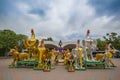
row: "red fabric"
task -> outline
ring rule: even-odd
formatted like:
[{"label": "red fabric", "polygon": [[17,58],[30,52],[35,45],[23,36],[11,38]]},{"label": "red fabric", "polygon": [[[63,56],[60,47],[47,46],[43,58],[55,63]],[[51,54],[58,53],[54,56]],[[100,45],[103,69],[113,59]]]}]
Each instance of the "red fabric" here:
[{"label": "red fabric", "polygon": [[34,33],[34,29],[31,29],[31,33]]},{"label": "red fabric", "polygon": [[87,35],[89,35],[90,34],[90,30],[88,29],[87,31]]}]

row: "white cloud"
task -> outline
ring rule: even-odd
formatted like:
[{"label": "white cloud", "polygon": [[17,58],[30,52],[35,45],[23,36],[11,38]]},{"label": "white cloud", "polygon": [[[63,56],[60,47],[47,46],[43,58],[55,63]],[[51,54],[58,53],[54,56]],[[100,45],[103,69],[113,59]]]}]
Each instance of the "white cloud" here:
[{"label": "white cloud", "polygon": [[17,3],[16,5],[20,13],[21,12],[23,14],[25,14],[31,9],[29,5],[25,3]]},{"label": "white cloud", "polygon": [[[29,1],[21,1],[16,4],[17,10],[19,13],[11,15],[8,16],[10,17],[3,17],[5,18],[1,20],[0,25],[1,26],[5,26],[3,27],[0,27],[0,29],[6,29],[4,27],[5,27],[9,29],[11,29],[17,32],[18,33],[25,34],[29,36],[30,36],[30,31],[32,27],[35,30],[36,36],[38,39],[45,37],[51,37],[55,40],[57,40],[59,41],[60,39],[65,40],[81,38],[81,35],[83,39],[84,38],[86,34],[87,29],[90,29],[92,37],[97,38],[102,36],[107,32],[113,31],[108,28],[108,26],[116,26],[116,27],[120,25],[119,22],[120,21],[113,21],[114,16],[105,16],[107,15],[97,17],[94,8],[89,5],[88,6],[87,0],[46,0],[35,0],[37,1],[31,0],[27,0]],[[45,14],[46,15],[40,16],[39,13],[35,14],[34,13],[30,13],[31,10],[35,10],[33,9],[39,10],[40,9],[44,10]]]},{"label": "white cloud", "polygon": [[[74,34],[81,34],[81,32],[80,32],[81,30],[83,35],[83,32],[81,28],[82,28],[82,25],[80,24],[83,24],[90,20],[94,14],[94,12],[93,8],[92,8],[88,6],[86,1],[78,0],[72,1],[74,0],[65,1],[67,0],[61,0],[57,1],[52,2],[51,6],[50,4],[50,10],[47,11],[47,20],[42,22],[41,25],[41,26],[45,26],[46,28],[46,25],[48,30],[43,30],[49,32],[51,35],[57,37],[59,40],[59,36],[61,39],[61,37],[65,39],[66,38],[67,40],[67,36]],[[73,23],[69,23],[70,19],[72,22],[72,18],[76,19],[75,20],[75,22]],[[78,2],[79,2],[78,4],[77,2]],[[76,6],[76,2],[77,4]]]},{"label": "white cloud", "polygon": [[91,29],[93,37],[94,36],[99,36],[96,38],[102,38],[104,34],[105,35],[107,34],[105,33],[110,33],[112,31],[111,28],[112,23],[113,23],[115,22],[111,20],[115,17],[111,16],[112,17],[108,16],[110,17],[106,16],[99,16],[101,17],[97,17],[95,18],[87,24],[88,28]]}]

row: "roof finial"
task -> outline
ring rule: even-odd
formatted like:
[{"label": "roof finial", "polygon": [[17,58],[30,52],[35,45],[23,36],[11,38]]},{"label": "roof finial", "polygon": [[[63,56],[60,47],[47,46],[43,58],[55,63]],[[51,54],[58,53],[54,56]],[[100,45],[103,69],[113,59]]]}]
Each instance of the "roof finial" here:
[{"label": "roof finial", "polygon": [[87,37],[90,33],[90,30],[88,28],[87,33]]}]

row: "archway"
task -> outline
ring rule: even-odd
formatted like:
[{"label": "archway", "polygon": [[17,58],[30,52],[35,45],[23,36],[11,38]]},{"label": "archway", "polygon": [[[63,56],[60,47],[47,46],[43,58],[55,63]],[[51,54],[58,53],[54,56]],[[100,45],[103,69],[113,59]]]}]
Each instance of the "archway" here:
[{"label": "archway", "polygon": [[68,44],[63,47],[65,49],[72,49],[76,47],[76,44]]},{"label": "archway", "polygon": [[45,44],[45,47],[51,49],[55,49],[53,48],[57,49],[59,48],[55,45],[51,44]]}]

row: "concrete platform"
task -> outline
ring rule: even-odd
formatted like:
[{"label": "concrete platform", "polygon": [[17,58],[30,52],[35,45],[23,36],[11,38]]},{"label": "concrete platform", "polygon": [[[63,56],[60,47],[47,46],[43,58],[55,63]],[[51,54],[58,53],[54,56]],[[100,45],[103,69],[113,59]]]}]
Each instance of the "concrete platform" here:
[{"label": "concrete platform", "polygon": [[29,68],[8,68],[8,66],[12,60],[13,59],[0,59],[0,80],[120,80],[120,59],[113,59],[113,61],[116,65],[118,67],[115,67],[115,68],[111,70],[112,69],[88,69],[85,71],[81,71],[69,72],[66,70],[64,65],[55,66],[57,67],[55,69],[50,71],[50,72],[37,71]]}]

